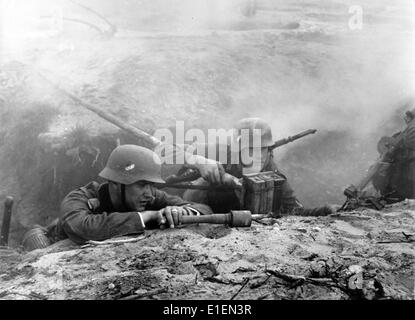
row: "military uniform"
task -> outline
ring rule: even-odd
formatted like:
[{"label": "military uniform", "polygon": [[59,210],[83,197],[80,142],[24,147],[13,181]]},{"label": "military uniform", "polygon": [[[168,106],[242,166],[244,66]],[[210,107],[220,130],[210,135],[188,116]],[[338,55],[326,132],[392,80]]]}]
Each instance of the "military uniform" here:
[{"label": "military uniform", "polygon": [[392,162],[387,172],[382,175],[379,175],[374,178],[373,184],[382,194],[401,200],[408,198],[415,199],[415,118],[413,118],[402,133],[400,132],[394,135],[392,139],[397,137],[402,134],[402,143],[398,146]]},{"label": "military uniform", "polygon": [[[63,199],[61,206],[61,216],[56,223],[48,227],[48,235],[53,241],[57,241],[68,238],[78,244],[81,244],[88,240],[104,240],[109,238],[143,233],[145,227],[143,222],[137,212],[116,212],[111,202],[108,187],[108,182],[100,185],[96,182],[92,182],[87,185],[71,192]],[[152,187],[150,196],[147,204],[145,210],[159,210],[168,206],[183,206],[189,210],[203,214],[212,214],[211,210],[208,206],[201,204],[195,204],[184,200],[179,197],[170,195],[164,192]]]}]

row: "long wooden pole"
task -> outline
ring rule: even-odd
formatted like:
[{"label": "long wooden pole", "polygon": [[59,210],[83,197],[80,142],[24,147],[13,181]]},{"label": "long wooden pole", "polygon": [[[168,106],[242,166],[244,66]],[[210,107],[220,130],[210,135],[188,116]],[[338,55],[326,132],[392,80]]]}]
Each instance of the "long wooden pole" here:
[{"label": "long wooden pole", "polygon": [[106,112],[95,106],[84,101],[78,97],[64,89],[60,86],[39,73],[37,74],[57,90],[63,94],[70,98],[79,105],[93,112],[102,118],[110,122],[118,127],[135,136],[139,138],[143,138],[148,141],[151,145],[153,149],[158,146],[162,144],[162,142],[156,138],[149,134],[129,124],[122,121],[118,118],[110,113]]}]

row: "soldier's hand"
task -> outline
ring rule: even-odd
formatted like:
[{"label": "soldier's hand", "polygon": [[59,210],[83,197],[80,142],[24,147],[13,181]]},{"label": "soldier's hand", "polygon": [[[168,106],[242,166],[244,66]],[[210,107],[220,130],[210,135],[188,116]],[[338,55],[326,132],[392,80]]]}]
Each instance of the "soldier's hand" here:
[{"label": "soldier's hand", "polygon": [[236,189],[242,189],[242,179],[239,179],[232,175],[227,173],[224,173],[222,176],[222,184],[232,187]]},{"label": "soldier's hand", "polygon": [[222,184],[222,176],[224,175],[225,171],[221,163],[218,162],[213,160],[207,159],[206,160],[204,164],[199,164],[198,167],[200,173],[203,178],[210,183],[218,185]]},{"label": "soldier's hand", "polygon": [[165,208],[160,210],[159,223],[160,226],[164,225],[165,226],[167,225],[168,227],[173,228],[176,226],[180,225],[181,221],[181,217],[184,215],[188,215],[188,211],[185,208],[177,206],[169,206]]}]

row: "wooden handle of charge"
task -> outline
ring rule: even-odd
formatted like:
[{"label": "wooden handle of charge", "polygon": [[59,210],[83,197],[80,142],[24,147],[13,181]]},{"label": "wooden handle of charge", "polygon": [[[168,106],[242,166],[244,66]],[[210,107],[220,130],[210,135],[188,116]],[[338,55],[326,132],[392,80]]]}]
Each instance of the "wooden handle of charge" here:
[{"label": "wooden handle of charge", "polygon": [[190,216],[183,216],[181,219],[181,223],[184,224],[204,223],[215,224],[229,224],[231,219],[231,215],[229,214],[214,214],[210,215]]}]

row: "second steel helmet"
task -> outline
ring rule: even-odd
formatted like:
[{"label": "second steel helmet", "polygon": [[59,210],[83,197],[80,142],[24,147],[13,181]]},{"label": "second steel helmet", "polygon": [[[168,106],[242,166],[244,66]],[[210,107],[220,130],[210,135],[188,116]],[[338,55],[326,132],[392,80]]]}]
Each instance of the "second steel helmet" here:
[{"label": "second steel helmet", "polygon": [[260,134],[261,140],[261,147],[271,147],[274,143],[272,136],[272,131],[270,126],[263,120],[259,118],[245,118],[238,121],[235,128],[236,130],[236,134],[239,138],[242,134],[242,130],[245,129],[249,130],[249,134],[250,146],[252,146],[253,141],[254,129],[258,129]]},{"label": "second steel helmet", "polygon": [[157,154],[146,148],[134,145],[121,145],[113,150],[108,159],[106,166],[99,174],[100,177],[110,181],[122,184],[129,185],[139,181],[146,181],[158,183],[164,183],[164,181],[161,177],[161,161]]}]

